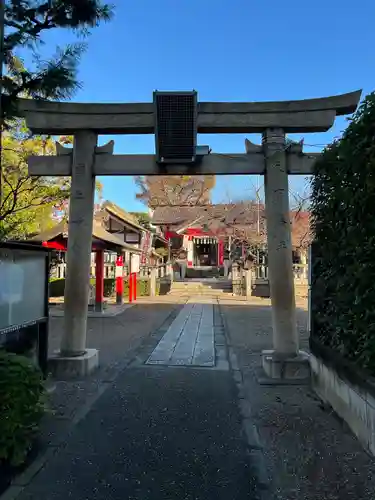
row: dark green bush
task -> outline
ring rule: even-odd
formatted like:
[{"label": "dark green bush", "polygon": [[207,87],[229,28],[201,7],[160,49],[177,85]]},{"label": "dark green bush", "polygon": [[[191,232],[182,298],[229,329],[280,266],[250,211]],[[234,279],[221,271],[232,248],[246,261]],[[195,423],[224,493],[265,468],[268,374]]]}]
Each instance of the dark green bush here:
[{"label": "dark green bush", "polygon": [[65,279],[63,278],[53,278],[50,280],[49,287],[49,296],[52,297],[60,297],[64,295],[65,283]]},{"label": "dark green bush", "polygon": [[[49,285],[49,297],[59,297],[64,296],[65,284],[65,279],[63,278],[58,279],[52,278]],[[104,297],[109,297],[115,293],[115,278],[104,278]],[[90,279],[90,283],[94,285],[95,283],[95,278]]]},{"label": "dark green bush", "polygon": [[45,410],[45,403],[43,379],[41,372],[28,358],[0,350],[0,462],[7,463],[16,466],[23,463],[31,447],[37,432],[39,424]]},{"label": "dark green bush", "polygon": [[[115,278],[104,278],[104,297],[108,297],[112,296],[115,292]],[[92,284],[95,284],[95,279],[91,280]]]},{"label": "dark green bush", "polygon": [[321,343],[330,347],[346,358],[375,373],[375,213],[375,94],[370,94],[363,102],[342,137],[326,148],[316,166],[312,183],[312,205],[313,227],[315,235],[313,271],[312,302],[313,334]]},{"label": "dark green bush", "polygon": [[[150,295],[149,285],[149,281],[146,277],[146,279],[137,279],[137,297],[146,296]],[[129,281],[126,277],[126,279],[124,279],[124,290],[123,294],[125,298],[129,296]]]},{"label": "dark green bush", "polygon": [[[60,297],[64,295],[65,283],[65,278],[57,279],[51,279],[49,287],[50,291],[49,296],[52,297]],[[150,294],[149,285],[149,280],[146,278],[137,278],[137,296],[147,296]],[[112,296],[115,292],[115,278],[104,278],[104,297],[108,297]],[[129,292],[129,283],[128,278],[124,278],[124,296],[128,298]],[[157,294],[159,294],[160,286],[160,282],[161,281],[157,280]],[[91,279],[90,282],[91,284],[95,284],[95,279]]]}]

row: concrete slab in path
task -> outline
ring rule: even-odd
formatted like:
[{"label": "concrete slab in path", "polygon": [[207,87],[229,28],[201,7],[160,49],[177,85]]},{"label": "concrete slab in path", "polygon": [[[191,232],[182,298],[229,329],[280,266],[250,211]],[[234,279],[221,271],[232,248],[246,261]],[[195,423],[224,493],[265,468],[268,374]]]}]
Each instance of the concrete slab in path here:
[{"label": "concrete slab in path", "polygon": [[192,368],[137,368],[125,370],[114,386],[106,391],[83,421],[78,424],[66,444],[49,462],[19,496],[19,500],[65,500],[69,498],[76,500],[243,500],[258,500],[257,486],[241,430],[241,422],[231,375],[227,372],[197,370]]}]

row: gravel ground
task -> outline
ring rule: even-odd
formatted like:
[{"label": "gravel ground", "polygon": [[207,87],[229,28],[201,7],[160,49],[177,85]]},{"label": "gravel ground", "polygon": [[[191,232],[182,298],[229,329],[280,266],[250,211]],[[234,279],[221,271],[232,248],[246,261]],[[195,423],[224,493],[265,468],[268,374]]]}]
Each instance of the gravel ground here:
[{"label": "gravel ground", "polygon": [[[244,378],[245,391],[251,410],[253,419],[258,428],[265,455],[268,472],[271,482],[271,498],[279,500],[310,499],[340,500],[359,499],[370,500],[375,498],[375,459],[367,454],[349,429],[331,411],[326,409],[308,386],[262,386],[258,384],[256,374],[260,366],[260,353],[262,349],[272,348],[271,311],[268,301],[257,300],[248,305],[225,301],[220,305]],[[300,306],[297,312],[301,343],[301,348],[307,349],[308,338],[306,329],[307,321],[307,311]]]},{"label": "gravel ground", "polygon": [[[145,303],[134,306],[126,310],[122,314],[113,317],[93,318],[88,318],[87,327],[87,347],[99,349],[100,365],[107,368],[121,361],[128,352],[137,347],[144,337],[157,328],[162,324],[170,313],[176,308],[182,307],[178,304],[164,303]],[[59,348],[63,325],[63,318],[53,317],[50,320],[49,351],[52,352]]]},{"label": "gravel ground", "polygon": [[[84,381],[58,382],[51,399],[54,415],[47,417],[43,427],[42,439],[53,447],[63,440],[64,445],[20,495],[19,500],[102,499],[160,500],[176,498],[190,500],[211,499],[258,500],[258,483],[252,457],[246,453],[236,395],[229,372],[134,367],[128,364],[147,344],[172,322],[182,305],[159,299],[154,301],[146,300],[115,318],[88,319],[88,346],[100,349],[101,369]],[[251,418],[258,428],[270,482],[267,500],[349,500],[353,499],[373,500],[375,496],[375,460],[366,453],[347,427],[328,409],[323,405],[308,386],[259,386],[257,375],[260,365],[260,351],[272,347],[271,311],[269,300],[255,299],[249,303],[229,296],[219,303],[231,345],[236,353],[242,374],[245,395],[251,411]],[[297,317],[302,349],[308,349],[306,301],[298,301]],[[52,318],[51,323],[50,350],[58,349],[62,325],[62,318]],[[104,386],[108,389],[94,404],[90,412],[67,435],[66,430],[81,410],[95,401]]]}]

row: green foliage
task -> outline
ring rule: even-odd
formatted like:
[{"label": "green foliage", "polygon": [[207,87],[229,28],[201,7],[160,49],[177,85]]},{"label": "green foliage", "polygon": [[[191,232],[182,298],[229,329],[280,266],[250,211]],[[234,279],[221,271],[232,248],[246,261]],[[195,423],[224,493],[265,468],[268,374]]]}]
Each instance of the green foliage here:
[{"label": "green foliage", "polygon": [[42,375],[37,367],[25,357],[0,351],[0,462],[7,463],[16,466],[23,463],[30,449],[37,432],[39,424],[45,410],[45,401]]},{"label": "green foliage", "polygon": [[154,233],[156,228],[152,227],[150,215],[146,212],[130,212],[130,216],[131,215],[137,219],[138,224]]},{"label": "green foliage", "polygon": [[155,250],[158,255],[162,257],[168,257],[169,253],[169,249],[165,247],[160,247]]},{"label": "green foliage", "polygon": [[[2,194],[0,202],[0,240],[11,239],[25,239],[32,234],[47,230],[57,224],[53,217],[54,208],[59,208],[63,216],[67,218],[68,202],[70,195],[70,178],[62,177],[28,177],[28,171],[27,160],[30,155],[39,156],[37,155],[53,156],[56,152],[55,144],[51,137],[43,136],[36,136],[30,137],[23,120],[12,121],[12,127],[3,132],[2,164],[1,173],[1,181]],[[100,200],[103,186],[96,179],[96,194]],[[61,137],[60,142],[65,145],[72,143],[73,139],[69,137]]]},{"label": "green foliage", "polygon": [[[52,278],[49,287],[49,297],[60,297],[64,295],[65,283],[65,278]],[[137,281],[137,297],[145,296],[149,296],[150,294],[149,280],[140,278]],[[115,278],[104,278],[104,297],[111,297],[115,292]],[[158,279],[156,283],[156,294],[165,295],[170,289],[170,284]],[[129,297],[129,282],[128,278],[124,278],[124,289],[123,294],[125,298]],[[91,279],[90,283],[95,285],[95,279]]]},{"label": "green foliage", "polygon": [[64,296],[65,283],[65,279],[63,278],[52,278],[50,279],[49,288],[49,297],[60,297]]},{"label": "green foliage", "polygon": [[[147,279],[137,279],[137,297],[146,296],[150,295],[149,280]],[[129,297],[129,280],[125,278],[124,283],[124,291],[123,293],[124,297]]]},{"label": "green foliage", "polygon": [[[116,284],[115,278],[104,278],[104,292],[103,290],[104,297],[108,297],[112,296],[115,292],[115,282]],[[94,285],[95,283],[95,279],[94,279],[92,280],[91,280]]]},{"label": "green foliage", "polygon": [[[81,86],[77,79],[77,68],[80,57],[86,47],[84,43],[75,43],[58,50],[55,56],[48,59],[39,57],[37,49],[43,42],[43,34],[53,29],[72,29],[79,35],[86,35],[102,21],[107,21],[112,17],[113,9],[110,5],[104,4],[99,0],[7,0],[5,8],[5,23],[4,56],[7,68],[7,72],[3,79],[3,105],[5,117],[14,115],[14,104],[17,97],[26,95],[33,98],[56,99],[67,99]],[[33,64],[27,69],[22,62],[15,54],[21,49],[31,51]]]},{"label": "green foliage", "polygon": [[[23,123],[14,119],[17,114],[15,106],[17,97],[26,97],[38,99],[68,99],[80,85],[77,79],[77,69],[80,57],[85,48],[85,44],[77,43],[58,50],[57,54],[49,59],[44,56],[41,60],[37,50],[43,42],[43,34],[53,29],[72,29],[78,34],[85,35],[102,21],[108,21],[112,15],[112,7],[97,0],[8,0],[5,4],[5,16],[4,59],[6,71],[2,79],[3,92],[2,99],[2,111],[5,117],[7,133],[5,134],[1,161],[3,169],[0,184],[2,203],[0,207],[0,239],[20,239],[49,227],[53,223],[51,217],[54,207],[64,205],[69,197],[68,180],[63,178],[28,178],[26,158],[31,154],[54,154],[54,145],[50,137],[39,136],[31,139],[28,135]],[[28,49],[32,54],[28,59],[33,62],[27,67],[17,54]]]},{"label": "green foliage", "polygon": [[9,130],[3,133],[2,165],[1,176],[2,195],[0,205],[0,239],[22,239],[33,233],[48,229],[55,224],[52,218],[52,214],[55,206],[60,205],[67,201],[70,193],[70,180],[66,178],[36,177],[28,177],[27,159],[31,155],[55,155],[55,146],[51,138],[41,136],[29,137],[25,130],[23,122],[18,122]]},{"label": "green foliage", "polygon": [[151,218],[148,212],[130,212],[131,215],[135,216],[140,224],[148,224],[151,222]]},{"label": "green foliage", "polygon": [[324,344],[334,349],[346,358],[354,361],[375,373],[375,253],[375,220],[374,216],[375,194],[375,94],[371,93],[363,102],[340,140],[327,147],[317,165],[312,183],[312,211],[315,240],[313,272],[313,294],[312,315],[314,322],[314,334]]},{"label": "green foliage", "polygon": [[[60,297],[64,296],[65,286],[65,278],[51,278],[49,286],[49,297]],[[112,296],[115,292],[115,278],[104,278],[104,297],[108,297]],[[95,278],[90,279],[90,284],[95,285]]]}]

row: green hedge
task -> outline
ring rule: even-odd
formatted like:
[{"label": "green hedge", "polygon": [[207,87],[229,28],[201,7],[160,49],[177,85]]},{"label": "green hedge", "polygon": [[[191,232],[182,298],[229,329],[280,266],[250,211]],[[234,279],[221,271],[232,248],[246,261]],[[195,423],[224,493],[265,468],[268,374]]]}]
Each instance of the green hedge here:
[{"label": "green hedge", "polygon": [[45,410],[45,401],[43,379],[41,372],[28,358],[0,350],[0,463],[10,464],[16,467],[24,462],[38,430],[39,424]]},{"label": "green hedge", "polygon": [[326,148],[316,166],[312,183],[312,214],[315,237],[313,248],[314,255],[313,262],[312,302],[313,336],[323,344],[333,349],[344,357],[375,373],[375,172],[375,94],[371,93],[363,102],[342,137]]},{"label": "green hedge", "polygon": [[[65,278],[59,279],[51,279],[50,284],[49,297],[60,297],[64,295],[65,283]],[[137,296],[145,296],[149,295],[149,279],[137,279]],[[108,297],[112,296],[115,292],[115,278],[104,278],[104,297]],[[129,284],[128,279],[124,279],[124,296],[128,298],[129,292]],[[95,284],[95,279],[91,279],[89,283]],[[157,294],[160,286],[157,281]]]},{"label": "green hedge", "polygon": [[[150,295],[149,284],[149,280],[147,279],[137,279],[137,297],[146,296]],[[128,279],[124,279],[124,297],[128,297],[129,295],[129,283]]]},{"label": "green hedge", "polygon": [[[137,281],[137,297],[146,296],[150,296],[150,286],[148,278],[139,278]],[[169,292],[171,287],[171,283],[169,280],[157,279],[156,282],[156,295],[165,295]],[[124,280],[124,296],[128,298],[129,292],[128,280]]]},{"label": "green hedge", "polygon": [[65,279],[63,278],[52,278],[50,279],[49,288],[49,296],[52,297],[60,297],[64,295],[65,283]]},{"label": "green hedge", "polygon": [[[50,280],[49,291],[49,297],[59,297],[64,296],[65,284],[65,278],[53,278]],[[104,278],[104,297],[109,297],[115,293],[115,278]],[[95,278],[89,280],[91,284],[95,284]]]}]

